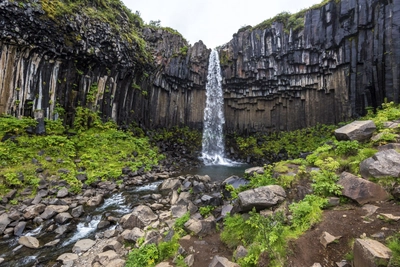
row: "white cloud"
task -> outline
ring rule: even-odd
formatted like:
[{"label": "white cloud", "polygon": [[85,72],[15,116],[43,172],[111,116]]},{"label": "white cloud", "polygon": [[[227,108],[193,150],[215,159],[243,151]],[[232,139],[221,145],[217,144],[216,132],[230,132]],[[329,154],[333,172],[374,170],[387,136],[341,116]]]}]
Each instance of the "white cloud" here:
[{"label": "white cloud", "polygon": [[323,0],[299,0],[295,1],[291,0],[232,0],[228,1],[224,0],[167,0],[122,0],[133,12],[140,11],[141,15],[145,22],[160,20],[162,26],[170,27],[177,30],[192,44],[201,39],[210,49],[230,41],[233,35],[240,28],[245,25],[255,25],[284,11],[293,13],[309,7]]}]

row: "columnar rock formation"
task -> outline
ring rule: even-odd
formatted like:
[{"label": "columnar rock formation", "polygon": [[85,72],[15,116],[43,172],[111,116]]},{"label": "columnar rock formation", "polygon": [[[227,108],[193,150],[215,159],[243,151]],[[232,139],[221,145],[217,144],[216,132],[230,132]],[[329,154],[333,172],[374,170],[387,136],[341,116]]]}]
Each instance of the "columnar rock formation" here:
[{"label": "columnar rock formation", "polygon": [[[44,11],[37,0],[13,1],[6,0],[0,2],[0,112],[18,116],[24,115],[54,119],[60,115],[62,107],[66,112],[65,122],[72,125],[77,107],[83,106],[99,112],[105,120],[112,119],[121,124],[137,123],[148,128],[184,125],[197,129],[202,129],[209,50],[201,41],[191,46],[178,34],[168,29],[137,28],[142,31],[144,41],[127,34],[130,29],[126,25],[123,14],[119,18],[119,26],[122,30],[118,32],[110,24],[82,13],[63,16],[57,21]],[[315,125],[319,123],[334,123],[364,114],[367,106],[376,107],[385,100],[399,102],[400,65],[400,0],[333,0],[321,7],[307,11],[304,18],[305,25],[303,30],[294,30],[279,22],[273,22],[271,26],[240,30],[229,43],[219,48],[224,78],[226,130],[230,132],[288,130]],[[152,54],[152,59],[148,60],[144,47]]]},{"label": "columnar rock formation", "polygon": [[244,29],[235,34],[230,42],[220,48],[221,59],[224,77],[226,126],[229,131],[255,131],[288,130],[311,126],[320,123],[335,123],[363,115],[366,107],[375,107],[385,100],[399,102],[400,78],[400,23],[400,0],[344,0],[332,1],[320,8],[310,10],[305,13],[305,26],[303,30],[294,32],[282,23],[274,22],[271,27]]}]

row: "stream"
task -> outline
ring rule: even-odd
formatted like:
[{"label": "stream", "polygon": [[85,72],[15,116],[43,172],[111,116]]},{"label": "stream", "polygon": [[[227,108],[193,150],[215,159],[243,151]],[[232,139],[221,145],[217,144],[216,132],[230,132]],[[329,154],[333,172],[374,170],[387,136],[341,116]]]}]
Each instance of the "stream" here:
[{"label": "stream", "polygon": [[[6,239],[0,239],[0,256],[6,260],[0,266],[1,267],[17,266],[22,267],[41,266],[53,266],[56,262],[57,257],[64,253],[71,253],[73,245],[80,239],[96,239],[97,227],[98,223],[109,216],[120,218],[124,215],[130,213],[134,207],[141,204],[155,202],[148,196],[155,193],[159,193],[159,186],[163,181],[161,180],[141,186],[126,187],[121,191],[105,198],[103,204],[95,208],[85,207],[85,212],[82,217],[74,219],[69,223],[61,226],[55,223],[54,219],[46,220],[39,226],[28,224],[25,229],[23,235],[36,237],[40,242],[41,247],[37,250],[18,245],[18,237],[13,237]],[[242,176],[248,165],[239,165],[235,166],[205,166],[187,171],[179,175],[184,175],[188,174],[193,175],[209,175],[213,181],[220,182],[233,175],[237,175]],[[51,224],[56,224],[55,228],[64,226],[67,230],[63,235],[57,236],[54,230],[50,231],[45,231]],[[54,246],[44,248],[44,244],[55,240],[60,238],[60,242]],[[100,233],[114,228],[117,226],[112,224],[107,228],[99,230]]]}]

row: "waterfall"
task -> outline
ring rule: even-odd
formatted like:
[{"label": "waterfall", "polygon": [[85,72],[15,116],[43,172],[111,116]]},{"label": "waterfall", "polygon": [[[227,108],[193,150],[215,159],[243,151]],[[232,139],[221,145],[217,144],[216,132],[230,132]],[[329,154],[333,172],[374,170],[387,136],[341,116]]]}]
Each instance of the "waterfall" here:
[{"label": "waterfall", "polygon": [[225,122],[223,108],[223,95],[221,83],[222,81],[218,52],[214,50],[210,53],[206,90],[206,106],[204,112],[204,121],[202,145],[202,159],[206,165],[230,165],[230,162],[224,158],[224,152],[225,148],[223,134],[223,126]]}]

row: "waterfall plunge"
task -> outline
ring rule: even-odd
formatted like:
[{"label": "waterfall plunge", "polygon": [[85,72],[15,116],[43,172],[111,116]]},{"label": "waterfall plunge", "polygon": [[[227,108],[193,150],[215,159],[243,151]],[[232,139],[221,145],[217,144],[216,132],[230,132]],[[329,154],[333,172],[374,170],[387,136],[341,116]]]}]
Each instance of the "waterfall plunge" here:
[{"label": "waterfall plunge", "polygon": [[202,159],[206,165],[231,165],[232,163],[228,160],[224,158],[224,150],[225,150],[223,134],[223,126],[225,122],[223,110],[223,95],[221,83],[222,81],[218,52],[214,50],[210,53],[206,90],[206,105],[204,113],[204,123],[202,145]]}]

